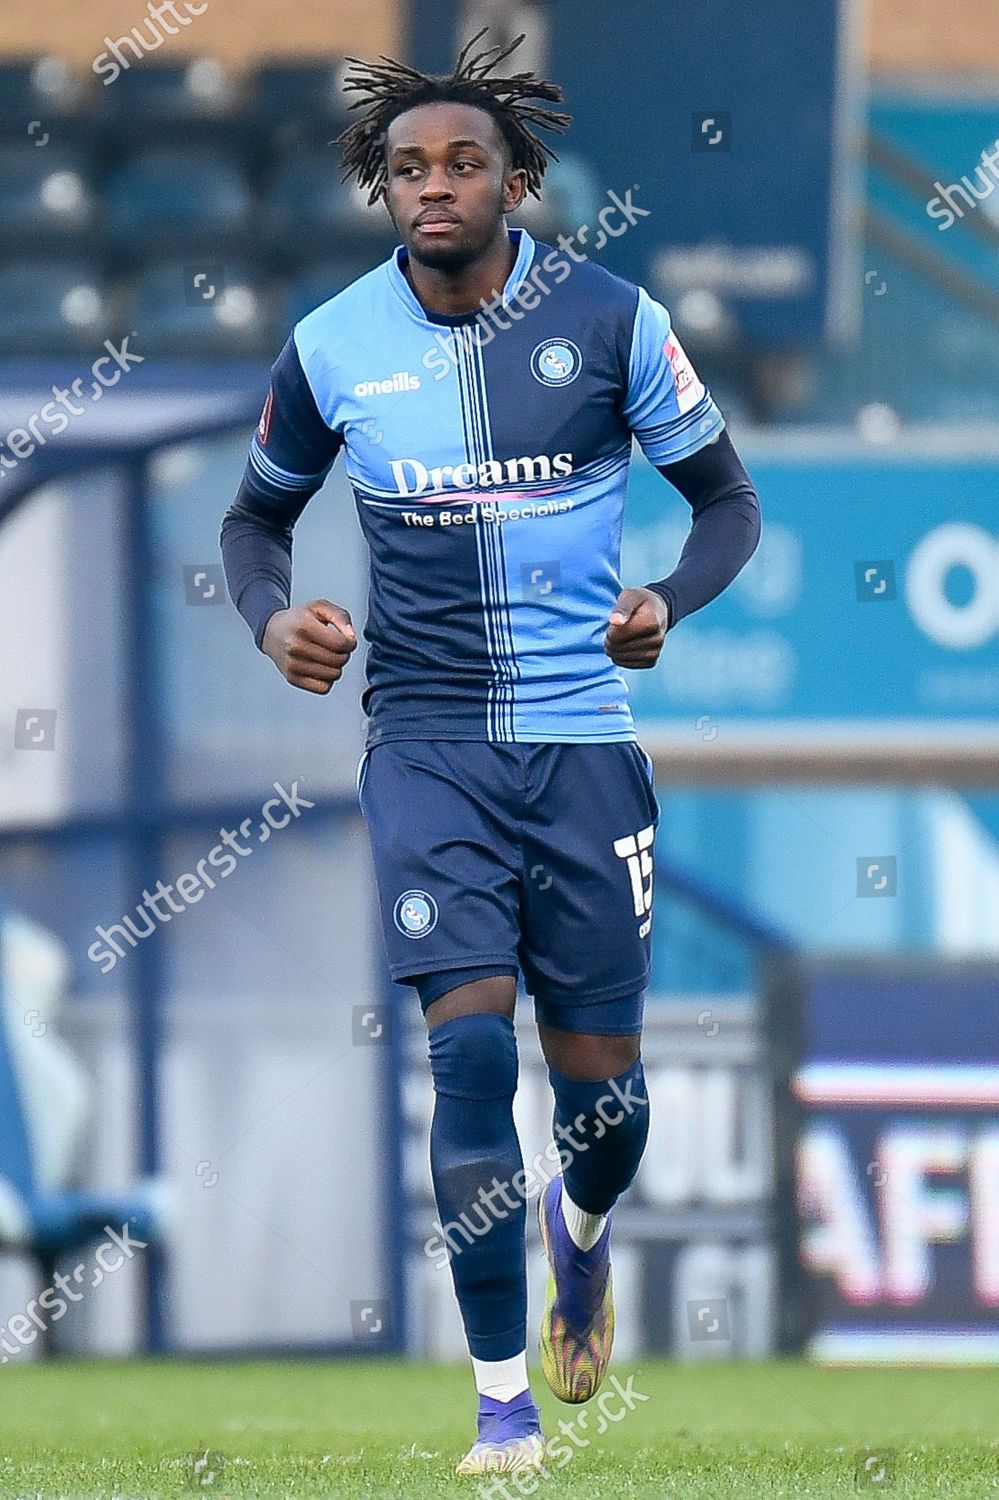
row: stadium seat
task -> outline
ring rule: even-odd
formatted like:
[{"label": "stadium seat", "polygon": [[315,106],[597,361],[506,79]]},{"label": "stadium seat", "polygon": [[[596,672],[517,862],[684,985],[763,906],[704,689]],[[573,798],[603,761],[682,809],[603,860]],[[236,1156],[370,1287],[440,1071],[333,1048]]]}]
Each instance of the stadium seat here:
[{"label": "stadium seat", "polygon": [[237,250],[249,235],[252,200],[242,169],[226,152],[207,148],[176,148],[157,146],[136,152],[110,178],[107,190],[107,225],[113,252],[121,259],[141,260],[148,252],[181,250],[186,243],[201,243],[210,238],[220,252]]},{"label": "stadium seat", "polygon": [[77,351],[99,351],[100,342],[109,329],[109,298],[97,263],[77,260],[55,261],[17,260],[0,267],[0,351],[19,356]]},{"label": "stadium seat", "polygon": [[0,138],[29,144],[36,149],[70,140],[68,125],[72,122],[74,139],[80,141],[80,128],[90,117],[94,94],[93,79],[85,79],[61,58],[47,56],[36,58],[14,58],[0,61]]},{"label": "stadium seat", "polygon": [[376,263],[371,257],[360,255],[349,255],[335,259],[326,259],[305,265],[297,271],[294,282],[283,301],[281,319],[287,330],[308,313],[329,299],[359,277],[372,269]]},{"label": "stadium seat", "polygon": [[329,60],[310,62],[279,60],[264,63],[258,68],[251,90],[251,112],[258,131],[278,147],[287,147],[294,143],[326,143],[348,123],[347,101],[340,86],[346,63],[342,57]]},{"label": "stadium seat", "polygon": [[131,54],[123,48],[123,55],[129,63],[102,92],[101,116],[118,128],[127,127],[137,133],[156,127],[166,127],[191,121],[216,121],[231,111],[239,99],[235,82],[223,64],[214,58],[193,58],[180,63],[143,59],[138,65],[131,63]]},{"label": "stadium seat", "polygon": [[92,1102],[92,1085],[83,1067],[55,1031],[56,1016],[69,973],[69,960],[61,945],[41,928],[6,910],[0,916],[0,1249],[35,1257],[45,1281],[51,1280],[58,1257],[106,1237],[106,1225],[121,1233],[126,1225],[130,1240],[153,1246],[164,1239],[169,1199],[165,1183],[149,1179],[123,1191],[75,1189],[71,1186],[73,1167]]},{"label": "stadium seat", "polygon": [[160,355],[205,358],[255,357],[273,350],[272,301],[255,266],[219,262],[217,255],[211,252],[203,256],[154,262],[144,267],[125,302],[123,327],[142,328],[144,349]]},{"label": "stadium seat", "polygon": [[277,166],[263,205],[263,236],[274,257],[286,263],[299,261],[303,255],[316,257],[367,254],[371,265],[388,253],[397,240],[383,205],[366,206],[367,193],[350,184],[342,185],[338,154],[331,146],[291,152]]},{"label": "stadium seat", "polygon": [[0,146],[0,189],[4,209],[0,217],[0,248],[8,251],[36,249],[43,244],[48,250],[71,244],[84,245],[96,219],[97,201],[91,180],[92,158],[87,148],[77,149],[49,145],[39,151],[26,143]]}]

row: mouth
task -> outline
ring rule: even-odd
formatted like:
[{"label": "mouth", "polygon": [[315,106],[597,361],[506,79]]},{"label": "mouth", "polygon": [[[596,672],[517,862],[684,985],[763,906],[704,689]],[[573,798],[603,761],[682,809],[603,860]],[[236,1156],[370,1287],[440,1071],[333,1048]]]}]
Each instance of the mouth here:
[{"label": "mouth", "polygon": [[416,221],[414,228],[421,233],[435,235],[449,233],[460,227],[460,221],[452,216],[436,214],[423,217]]}]

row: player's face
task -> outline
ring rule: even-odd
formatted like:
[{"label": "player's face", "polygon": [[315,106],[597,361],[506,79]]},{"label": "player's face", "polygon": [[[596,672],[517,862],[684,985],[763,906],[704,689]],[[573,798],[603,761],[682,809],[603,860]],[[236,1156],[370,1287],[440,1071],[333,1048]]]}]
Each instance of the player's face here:
[{"label": "player's face", "polygon": [[416,106],[394,119],[387,133],[387,204],[392,220],[411,257],[425,266],[456,271],[474,260],[496,241],[503,215],[512,211],[521,203],[526,187],[526,173],[510,169],[506,147],[495,121],[486,111],[465,104],[437,103]]}]

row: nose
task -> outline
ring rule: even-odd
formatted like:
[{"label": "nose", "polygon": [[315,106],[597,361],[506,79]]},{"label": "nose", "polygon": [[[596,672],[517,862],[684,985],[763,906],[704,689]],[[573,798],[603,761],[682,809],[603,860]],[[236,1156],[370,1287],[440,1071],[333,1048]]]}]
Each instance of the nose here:
[{"label": "nose", "polygon": [[422,187],[420,195],[421,201],[428,202],[438,202],[442,200],[450,200],[454,198],[454,191],[445,171],[442,167],[433,167],[429,172]]}]

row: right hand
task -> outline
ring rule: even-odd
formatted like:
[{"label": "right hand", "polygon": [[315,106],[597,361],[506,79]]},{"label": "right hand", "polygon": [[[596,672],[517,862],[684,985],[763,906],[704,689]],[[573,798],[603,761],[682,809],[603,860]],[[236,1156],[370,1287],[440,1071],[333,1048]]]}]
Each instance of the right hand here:
[{"label": "right hand", "polygon": [[333,683],[339,679],[348,660],[358,643],[349,613],[341,607],[322,598],[305,605],[277,611],[268,620],[261,648],[274,662],[287,681],[294,686],[318,694],[328,694]]}]

